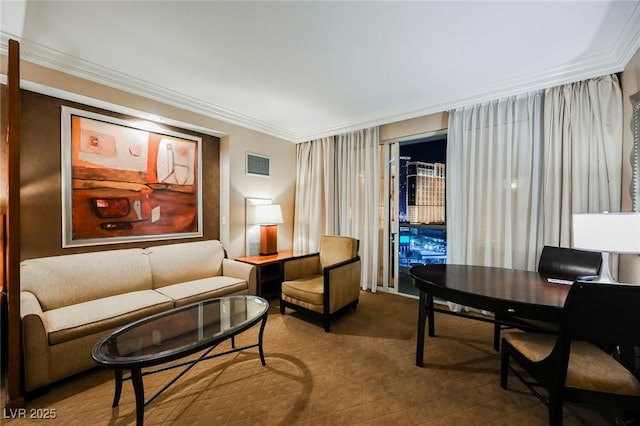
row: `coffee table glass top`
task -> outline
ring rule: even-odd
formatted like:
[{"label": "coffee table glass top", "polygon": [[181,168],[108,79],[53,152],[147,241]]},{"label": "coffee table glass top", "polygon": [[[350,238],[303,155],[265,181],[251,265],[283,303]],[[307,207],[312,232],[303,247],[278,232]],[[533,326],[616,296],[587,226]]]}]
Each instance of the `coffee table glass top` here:
[{"label": "coffee table glass top", "polygon": [[107,365],[119,365],[153,363],[187,353],[194,353],[236,335],[260,321],[267,313],[269,305],[266,300],[256,296],[230,296],[205,301],[177,308],[142,319],[117,330],[100,341],[94,348],[92,355],[97,362]]}]

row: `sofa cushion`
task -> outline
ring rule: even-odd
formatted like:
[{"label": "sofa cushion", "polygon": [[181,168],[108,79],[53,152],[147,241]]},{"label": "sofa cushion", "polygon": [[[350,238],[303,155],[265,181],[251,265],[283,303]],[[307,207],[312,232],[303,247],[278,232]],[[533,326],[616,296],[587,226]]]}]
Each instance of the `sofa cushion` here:
[{"label": "sofa cushion", "polygon": [[173,300],[176,306],[182,306],[187,304],[218,297],[226,296],[231,294],[248,293],[248,285],[246,281],[241,279],[231,277],[217,276],[177,284],[163,287],[155,290]]},{"label": "sofa cushion", "polygon": [[221,243],[217,240],[209,240],[149,247],[145,249],[151,268],[151,273],[153,280],[153,287],[157,289],[166,286],[221,275],[222,271],[222,261],[224,257],[224,250]]},{"label": "sofa cushion", "polygon": [[55,309],[133,291],[152,289],[152,284],[149,264],[142,249],[123,249],[31,259],[22,261],[20,270],[21,280],[21,290],[31,292],[36,296],[44,311]]},{"label": "sofa cushion", "polygon": [[153,290],[142,290],[89,301],[51,310],[44,312],[45,322],[48,334],[49,344],[54,345],[127,324],[143,317],[147,316],[173,308],[173,300]]}]

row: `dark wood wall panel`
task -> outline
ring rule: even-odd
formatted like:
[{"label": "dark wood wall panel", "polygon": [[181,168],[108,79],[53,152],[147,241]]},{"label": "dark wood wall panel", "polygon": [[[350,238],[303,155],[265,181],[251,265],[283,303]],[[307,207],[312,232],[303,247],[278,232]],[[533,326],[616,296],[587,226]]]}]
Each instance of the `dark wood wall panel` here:
[{"label": "dark wood wall panel", "polygon": [[[62,249],[61,151],[61,109],[63,105],[127,120],[137,118],[24,90],[21,90],[21,142],[20,146],[21,218],[20,224],[21,232],[21,259],[93,251],[109,250],[119,248],[140,247],[189,241],[194,239],[143,241],[143,242],[67,248]],[[219,202],[220,198],[219,171],[219,150],[220,142],[218,138],[184,129],[161,125],[165,129],[202,137],[202,169],[203,239],[219,239]]]},{"label": "dark wood wall panel", "polygon": [[6,283],[3,296],[7,303],[2,308],[7,310],[7,338],[2,345],[7,345],[6,398],[6,408],[13,408],[22,406],[24,401],[21,384],[22,373],[20,307],[20,269],[19,265],[20,239],[20,220],[21,216],[20,201],[20,147],[21,135],[20,116],[21,106],[20,83],[20,50],[19,43],[15,40],[9,40],[8,46],[9,50],[7,78],[7,91],[8,99],[6,103],[7,108],[6,127],[6,143],[5,147],[6,165],[6,214],[4,218],[4,240],[3,252],[6,267],[5,274]]}]

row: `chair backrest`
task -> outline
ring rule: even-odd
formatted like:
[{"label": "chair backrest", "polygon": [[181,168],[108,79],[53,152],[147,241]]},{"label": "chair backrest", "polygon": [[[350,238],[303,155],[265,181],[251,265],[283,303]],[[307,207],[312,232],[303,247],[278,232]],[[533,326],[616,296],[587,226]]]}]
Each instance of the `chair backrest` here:
[{"label": "chair backrest", "polygon": [[602,258],[600,253],[560,247],[544,246],[539,262],[538,268],[538,272],[552,278],[559,278],[571,280],[575,280],[579,277],[591,276],[595,276],[599,275]]},{"label": "chair backrest", "polygon": [[576,281],[572,286],[567,297],[563,311],[565,316],[560,332],[571,339],[588,341],[593,343],[611,345],[640,346],[640,285],[614,284],[608,284]]},{"label": "chair backrest", "polygon": [[331,265],[354,258],[358,255],[359,240],[351,237],[326,235],[321,238],[320,245],[320,263],[322,268]]}]

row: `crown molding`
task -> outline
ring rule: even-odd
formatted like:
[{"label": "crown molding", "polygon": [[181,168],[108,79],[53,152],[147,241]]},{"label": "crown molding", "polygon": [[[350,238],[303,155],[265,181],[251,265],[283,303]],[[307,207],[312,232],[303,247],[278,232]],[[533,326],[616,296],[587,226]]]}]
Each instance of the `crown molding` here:
[{"label": "crown molding", "polygon": [[[217,137],[220,138],[228,135],[225,132],[157,115],[109,102],[99,100],[60,89],[54,88],[26,80],[20,79],[20,87],[26,90],[37,93],[102,109],[127,115],[151,122],[163,124]],[[6,84],[7,78],[5,74],[0,74],[0,84]]]},{"label": "crown molding", "polygon": [[[635,52],[640,48],[640,37],[635,37],[636,46],[631,46],[624,50],[625,55],[612,53],[579,61],[575,61],[567,66],[550,70],[534,75],[529,75],[507,80],[502,80],[474,91],[469,91],[462,93],[447,93],[433,96],[414,103],[397,106],[392,109],[381,111],[373,117],[363,117],[320,129],[312,129],[298,134],[297,142],[301,142],[353,131],[369,127],[378,126],[451,110],[461,107],[477,104],[545,89],[614,73],[622,71]],[[627,51],[632,53],[626,56]]]},{"label": "crown molding", "polygon": [[640,22],[640,1],[631,13],[623,30],[614,47],[615,56],[619,59],[622,69],[628,64],[634,55],[640,48],[640,25],[637,24]]},{"label": "crown molding", "polygon": [[222,121],[280,138],[289,141],[295,141],[296,137],[295,133],[243,114],[229,110],[196,98],[178,92],[92,63],[63,53],[0,31],[0,53],[6,55],[8,51],[8,38],[17,39],[20,43],[20,55],[22,60],[39,65],[120,90]]}]

